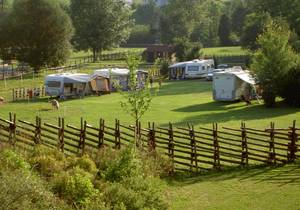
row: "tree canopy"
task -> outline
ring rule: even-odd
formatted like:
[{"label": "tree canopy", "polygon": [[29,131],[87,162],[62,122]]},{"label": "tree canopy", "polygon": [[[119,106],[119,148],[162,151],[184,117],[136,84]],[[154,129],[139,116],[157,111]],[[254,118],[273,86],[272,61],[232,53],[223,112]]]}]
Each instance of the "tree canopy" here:
[{"label": "tree canopy", "polygon": [[70,18],[68,16],[61,7],[61,6],[58,2],[50,0],[41,0],[37,1],[33,0],[16,0],[10,12],[1,20],[0,35],[0,51],[1,57],[8,58],[13,57],[20,61],[26,62],[33,67],[36,72],[43,66],[57,66],[65,62],[70,50],[70,40],[72,35],[73,29]]},{"label": "tree canopy", "polygon": [[93,50],[94,60],[98,60],[98,55],[104,50],[113,47],[117,46],[128,39],[130,32],[131,25],[132,25],[130,8],[125,4],[123,0],[84,0],[86,1],[78,0],[71,0],[70,9],[70,13],[75,29],[75,34],[73,39],[73,43],[76,49],[81,50]]},{"label": "tree canopy", "polygon": [[253,71],[263,89],[263,98],[266,105],[270,107],[275,105],[275,98],[280,94],[282,86],[284,79],[289,73],[291,69],[295,67],[297,62],[297,58],[289,43],[291,32],[288,25],[281,20],[274,21],[270,20],[266,25],[263,33],[259,36],[258,40],[259,48],[254,55],[253,62],[251,68]]}]

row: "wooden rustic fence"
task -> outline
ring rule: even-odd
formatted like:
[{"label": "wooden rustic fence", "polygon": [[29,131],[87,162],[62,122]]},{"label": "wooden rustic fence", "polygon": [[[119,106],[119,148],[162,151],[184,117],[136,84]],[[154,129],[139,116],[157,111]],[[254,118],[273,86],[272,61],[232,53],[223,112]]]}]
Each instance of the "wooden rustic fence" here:
[{"label": "wooden rustic fence", "polygon": [[39,87],[31,88],[16,88],[12,89],[12,99],[13,101],[24,100],[30,100],[36,98],[40,98],[45,96],[45,87],[43,86]]},{"label": "wooden rustic fence", "polygon": [[245,166],[261,164],[282,164],[293,162],[297,159],[299,134],[300,129],[296,127],[295,120],[290,127],[283,129],[275,128],[275,124],[271,123],[269,128],[263,129],[256,129],[247,127],[243,122],[239,128],[218,127],[218,124],[213,124],[212,128],[199,127],[195,128],[191,125],[184,127],[176,127],[170,123],[168,127],[156,127],[154,123],[149,123],[147,128],[142,128],[140,123],[135,126],[130,126],[122,125],[119,120],[116,120],[114,126],[110,126],[101,118],[97,126],[93,126],[81,119],[79,126],[70,125],[66,125],[64,118],[59,118],[56,125],[48,123],[42,123],[41,118],[37,117],[34,123],[21,120],[17,120],[16,115],[10,113],[8,120],[0,118],[0,140],[16,146],[29,149],[36,145],[41,144],[54,149],[58,149],[68,155],[75,154],[82,154],[87,151],[98,150],[106,146],[110,146],[118,149],[132,142],[135,135],[137,138],[137,145],[142,148],[150,150],[157,150],[169,157],[173,165],[174,171],[183,170],[194,172],[204,170],[219,169],[236,166]]}]

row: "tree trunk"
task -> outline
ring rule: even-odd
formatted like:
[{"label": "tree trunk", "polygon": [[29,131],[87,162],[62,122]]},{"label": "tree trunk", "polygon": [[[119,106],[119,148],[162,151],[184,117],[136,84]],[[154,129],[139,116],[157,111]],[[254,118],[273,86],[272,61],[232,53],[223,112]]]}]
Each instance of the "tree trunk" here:
[{"label": "tree trunk", "polygon": [[39,73],[40,69],[40,67],[34,67],[34,73],[37,74]]}]

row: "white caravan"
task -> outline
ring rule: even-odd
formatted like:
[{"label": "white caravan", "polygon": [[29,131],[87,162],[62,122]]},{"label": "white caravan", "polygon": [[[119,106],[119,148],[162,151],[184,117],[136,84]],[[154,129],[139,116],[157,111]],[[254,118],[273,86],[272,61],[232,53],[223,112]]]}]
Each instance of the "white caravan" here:
[{"label": "white caravan", "polygon": [[201,59],[203,60],[195,59],[197,60],[183,62],[177,63],[170,66],[169,67],[169,79],[175,79],[204,78],[207,76],[208,72],[212,69],[214,69],[214,60],[212,59]]},{"label": "white caravan", "polygon": [[45,81],[45,89],[46,95],[53,97],[61,97],[78,96],[82,96],[91,92],[89,84],[91,76],[87,74],[83,74],[75,73],[77,74],[69,73],[63,73],[61,74],[54,74],[46,76]]},{"label": "white caravan", "polygon": [[247,98],[248,98],[254,95],[255,89],[255,81],[254,79],[249,72],[250,71],[245,71],[240,68],[233,68],[222,72],[218,72],[214,73],[213,78],[213,99],[217,101],[233,101],[240,100],[243,96]]}]

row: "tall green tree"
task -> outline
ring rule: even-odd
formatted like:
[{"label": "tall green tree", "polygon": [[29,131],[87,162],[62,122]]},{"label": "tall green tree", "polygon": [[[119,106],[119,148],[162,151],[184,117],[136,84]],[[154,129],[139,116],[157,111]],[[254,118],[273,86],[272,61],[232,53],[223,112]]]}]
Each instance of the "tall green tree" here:
[{"label": "tall green tree", "polygon": [[34,68],[35,72],[39,71],[42,66],[56,66],[64,63],[68,57],[71,45],[70,44],[70,40],[72,35],[73,29],[70,18],[68,16],[57,1],[49,0],[15,0],[13,7],[9,14],[1,21],[0,34],[0,54],[4,57],[15,57],[17,60],[25,62]]},{"label": "tall green tree", "polygon": [[296,65],[297,58],[296,55],[289,44],[289,40],[291,33],[288,25],[281,20],[277,21],[269,21],[265,27],[264,32],[260,35],[258,39],[258,43],[260,47],[254,55],[253,60],[253,64],[250,66],[253,71],[263,89],[263,98],[265,103],[267,107],[273,107],[275,104],[275,98],[280,94],[283,87],[283,83],[284,79],[289,73]]},{"label": "tall green tree", "polygon": [[118,46],[121,43],[127,40],[130,33],[130,29],[132,25],[131,14],[131,9],[127,6],[123,0],[71,0],[70,9],[71,18],[72,18],[75,29],[75,34],[73,39],[73,43],[76,49],[81,50],[92,50],[93,52],[94,61],[96,61],[103,50]]},{"label": "tall green tree", "polygon": [[221,16],[219,27],[218,33],[220,41],[221,46],[230,46],[231,44],[230,36],[231,32],[231,24],[230,20],[228,16],[224,14],[224,15]]},{"label": "tall green tree", "polygon": [[170,0],[168,4],[162,8],[161,28],[162,38],[163,43],[172,43],[176,39],[189,38],[195,27],[201,19],[205,13],[201,13],[203,1],[201,0],[186,1],[178,0]]}]

